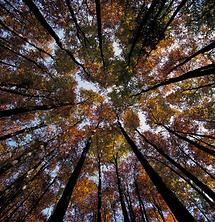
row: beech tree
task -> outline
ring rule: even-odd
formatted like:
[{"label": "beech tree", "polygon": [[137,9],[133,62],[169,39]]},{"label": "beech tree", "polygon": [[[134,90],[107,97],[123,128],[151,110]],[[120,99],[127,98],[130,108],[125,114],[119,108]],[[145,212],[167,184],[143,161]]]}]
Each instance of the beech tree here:
[{"label": "beech tree", "polygon": [[62,221],[133,222],[158,222],[213,221],[215,202],[214,184],[215,126],[214,115],[215,106],[214,90],[215,82],[214,29],[215,13],[213,1],[209,0],[113,0],[78,0],[43,1],[31,0],[1,0],[0,5],[0,139],[0,222],[21,221],[41,221],[58,222]]}]

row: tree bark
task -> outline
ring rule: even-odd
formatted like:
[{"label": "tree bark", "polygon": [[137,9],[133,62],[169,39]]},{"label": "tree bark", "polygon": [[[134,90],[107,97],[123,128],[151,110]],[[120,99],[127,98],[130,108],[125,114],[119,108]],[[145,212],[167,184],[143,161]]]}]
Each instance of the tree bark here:
[{"label": "tree bark", "polygon": [[124,200],[123,195],[121,184],[121,181],[118,170],[118,164],[117,157],[114,158],[114,162],[116,173],[117,179],[118,193],[119,191],[120,202],[121,206],[124,219],[124,222],[130,222],[128,214]]},{"label": "tree bark", "polygon": [[167,131],[181,139],[185,141],[199,149],[210,155],[215,156],[215,151],[208,148],[202,145],[195,142],[196,141],[191,140],[188,138],[181,135],[177,133],[173,130],[166,126],[162,124],[158,124],[164,127]]},{"label": "tree bark", "polygon": [[97,29],[99,42],[99,46],[102,60],[103,64],[103,67],[105,67],[105,63],[103,51],[102,35],[102,31],[101,16],[101,11],[100,0],[95,0],[96,5],[96,9],[97,25]]},{"label": "tree bark", "polygon": [[203,183],[196,177],[187,170],[173,159],[168,155],[161,149],[156,146],[155,144],[150,141],[142,134],[137,130],[136,130],[141,137],[149,144],[160,154],[165,158],[173,165],[177,168],[192,181],[204,192],[213,200],[215,200],[215,194],[208,186]]},{"label": "tree bark", "polygon": [[23,107],[11,109],[5,110],[0,110],[0,118],[3,117],[8,117],[10,116],[22,114],[30,112],[41,111],[45,111],[62,107],[66,106],[70,106],[74,105],[74,102],[67,102],[69,103],[64,103],[49,105],[40,105],[28,107]]},{"label": "tree bark", "polygon": [[48,222],[62,222],[67,209],[75,186],[79,177],[82,168],[91,144],[91,137],[87,140],[86,145],[83,150],[81,156],[68,181],[62,195],[55,208],[52,214],[48,220]]},{"label": "tree bark", "polygon": [[199,77],[210,75],[215,73],[215,64],[210,64],[203,67],[190,71],[189,71],[185,73],[180,76],[171,78],[157,84],[146,89],[141,90],[140,92],[134,95],[135,96],[141,95],[142,93],[152,91],[150,90],[154,90],[162,86],[165,86],[174,83],[181,82],[181,81],[194,78]]},{"label": "tree bark", "polygon": [[169,189],[158,174],[152,167],[145,158],[141,152],[130,137],[128,135],[122,126],[120,122],[118,122],[119,127],[121,131],[127,142],[131,147],[136,156],[141,163],[146,172],[156,187],[158,191],[162,196],[173,213],[176,217],[179,222],[183,222],[187,221],[191,222],[195,222],[195,220],[191,214],[190,213],[179,200],[175,194]]},{"label": "tree bark", "polygon": [[153,0],[148,10],[145,15],[142,19],[139,26],[138,26],[136,31],[133,32],[135,33],[133,38],[132,43],[130,50],[128,54],[128,61],[127,63],[129,67],[130,63],[130,62],[134,48],[138,41],[141,36],[141,34],[143,27],[147,22],[149,17],[152,13],[158,3],[158,1],[157,0]]},{"label": "tree bark", "polygon": [[101,175],[101,161],[100,154],[98,154],[98,171],[99,175],[98,188],[98,199],[97,214],[97,222],[101,222],[102,221],[101,216],[102,198],[102,189],[101,185],[102,187],[101,181],[102,183],[101,178],[102,180]]},{"label": "tree bark", "polygon": [[138,200],[140,208],[142,220],[144,222],[149,222],[146,212],[146,211],[143,201],[142,201],[138,185],[136,178],[134,178],[135,191],[138,198]]}]

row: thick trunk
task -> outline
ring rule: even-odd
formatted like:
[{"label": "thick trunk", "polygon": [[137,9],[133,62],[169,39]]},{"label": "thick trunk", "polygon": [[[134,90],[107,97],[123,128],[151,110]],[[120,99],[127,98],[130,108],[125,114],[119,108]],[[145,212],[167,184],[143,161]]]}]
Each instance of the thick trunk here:
[{"label": "thick trunk", "polygon": [[34,15],[36,18],[45,29],[55,40],[57,44],[60,48],[62,48],[62,44],[59,37],[57,35],[52,28],[47,22],[43,15],[42,15],[40,11],[37,7],[32,0],[23,0],[24,3],[29,7],[30,11],[32,11]]},{"label": "thick trunk", "polygon": [[145,158],[141,152],[130,137],[128,135],[120,123],[118,121],[119,127],[126,140],[131,147],[136,156],[141,163],[146,172],[156,187],[158,191],[166,202],[169,207],[176,217],[179,222],[189,221],[190,222],[195,222],[195,220],[193,217],[190,213],[179,200],[175,194],[169,189],[158,174],[152,167]]},{"label": "thick trunk", "polygon": [[155,144],[150,141],[143,135],[137,130],[138,134],[149,144],[160,154],[165,158],[173,165],[177,168],[193,182],[204,192],[213,200],[215,200],[215,194],[208,186],[203,183],[196,177],[187,170],[173,159],[168,155],[161,149],[156,146]]},{"label": "thick trunk", "polygon": [[62,195],[55,208],[52,214],[48,220],[48,222],[59,222],[63,221],[64,216],[68,207],[70,200],[72,194],[75,186],[80,174],[82,167],[83,167],[86,156],[90,147],[91,141],[91,136],[87,141],[86,145],[77,164],[68,181]]}]

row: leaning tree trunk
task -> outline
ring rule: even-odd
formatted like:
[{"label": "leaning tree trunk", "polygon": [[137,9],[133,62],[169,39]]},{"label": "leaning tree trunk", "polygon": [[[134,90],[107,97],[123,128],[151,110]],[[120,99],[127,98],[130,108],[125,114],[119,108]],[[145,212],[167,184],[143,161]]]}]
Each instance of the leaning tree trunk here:
[{"label": "leaning tree trunk", "polygon": [[128,135],[122,126],[120,122],[118,122],[119,127],[126,140],[131,147],[136,156],[141,163],[146,172],[156,187],[158,191],[162,196],[173,213],[179,222],[183,222],[187,221],[191,222],[195,222],[195,220],[188,210],[186,208],[179,200],[175,194],[168,188],[159,175],[152,167],[135,144],[133,141]]},{"label": "leaning tree trunk", "polygon": [[196,141],[190,140],[190,139],[179,134],[170,128],[162,124],[158,124],[164,127],[168,132],[174,135],[180,139],[192,145],[206,153],[210,155],[215,156],[215,151],[195,142]]},{"label": "leaning tree trunk", "polygon": [[90,147],[91,141],[91,136],[87,141],[86,145],[82,152],[81,156],[77,164],[68,181],[62,195],[55,208],[52,214],[48,220],[48,222],[62,222],[67,209],[69,204],[72,193],[80,174],[82,168],[86,157],[86,155]]},{"label": "leaning tree trunk", "polygon": [[168,155],[161,149],[157,147],[154,143],[150,141],[143,135],[137,130],[138,134],[149,144],[154,148],[155,148],[158,153],[159,153],[165,158],[173,165],[177,168],[188,178],[194,183],[204,192],[213,200],[215,200],[215,194],[208,186],[203,183],[196,177],[186,169],[178,163]]}]

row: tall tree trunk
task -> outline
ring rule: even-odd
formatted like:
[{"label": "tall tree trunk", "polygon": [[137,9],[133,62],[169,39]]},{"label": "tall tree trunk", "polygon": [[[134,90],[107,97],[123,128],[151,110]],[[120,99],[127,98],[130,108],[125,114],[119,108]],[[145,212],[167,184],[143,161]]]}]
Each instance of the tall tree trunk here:
[{"label": "tall tree trunk", "polygon": [[16,108],[5,110],[0,110],[0,118],[3,117],[8,117],[10,116],[22,114],[30,112],[41,111],[46,111],[58,108],[65,106],[70,106],[74,105],[74,102],[69,102],[65,103],[56,104],[48,105],[39,105],[28,107],[24,107]]},{"label": "tall tree trunk", "polygon": [[177,175],[190,185],[191,189],[192,188],[211,205],[213,205],[212,201],[202,192],[204,191],[202,191],[197,187],[195,186],[193,182],[192,182],[186,177],[180,173],[176,171],[173,167],[162,161],[156,158],[152,157],[150,157],[154,160],[155,160],[160,163],[167,167]]},{"label": "tall tree trunk", "polygon": [[200,77],[214,74],[215,70],[215,64],[210,64],[203,67],[193,70],[187,72],[181,75],[176,77],[170,78],[164,81],[157,84],[146,89],[142,89],[139,93],[134,94],[134,96],[137,96],[142,94],[142,93],[157,89],[158,88],[162,86],[165,86],[174,83],[181,82],[181,81],[198,77]]},{"label": "tall tree trunk", "polygon": [[215,156],[215,151],[208,148],[202,145],[195,142],[196,141],[190,140],[190,139],[179,134],[170,128],[162,124],[158,124],[162,126],[170,133],[185,141],[199,149],[210,155]]},{"label": "tall tree trunk", "polygon": [[132,42],[129,53],[128,54],[128,60],[127,64],[130,65],[132,54],[134,50],[135,46],[136,45],[138,41],[141,36],[142,31],[143,27],[148,21],[149,18],[153,12],[155,8],[158,3],[158,1],[157,0],[153,0],[151,3],[151,4],[148,10],[145,14],[141,20],[139,24],[140,24],[137,28],[137,30],[134,30],[134,35],[132,41]]},{"label": "tall tree trunk", "polygon": [[192,181],[213,200],[215,200],[215,194],[208,186],[203,183],[196,177],[187,170],[173,159],[168,155],[161,149],[156,146],[155,144],[150,141],[142,134],[137,130],[136,130],[141,137],[149,144],[159,153],[165,158],[172,164],[177,168]]},{"label": "tall tree trunk", "polygon": [[98,189],[98,199],[97,214],[97,222],[101,222],[101,215],[102,199],[102,190],[100,189],[102,189],[101,185],[102,187],[101,180],[101,161],[100,152],[98,155],[98,170],[99,174]]},{"label": "tall tree trunk", "polygon": [[183,222],[187,221],[191,222],[195,222],[195,220],[191,214],[190,213],[179,200],[175,194],[169,189],[158,174],[151,166],[145,158],[141,152],[130,137],[128,135],[122,126],[120,122],[118,122],[119,127],[126,140],[131,147],[136,156],[141,163],[146,172],[156,187],[158,191],[166,202],[169,207],[176,217],[179,222]]},{"label": "tall tree trunk", "polygon": [[128,214],[124,200],[123,195],[121,184],[121,181],[118,170],[118,164],[117,157],[114,158],[115,171],[116,169],[117,183],[118,189],[120,200],[122,211],[124,219],[124,222],[130,222]]},{"label": "tall tree trunk", "polygon": [[149,221],[147,217],[145,207],[140,195],[140,193],[138,185],[136,178],[134,178],[135,191],[138,199],[140,209],[141,213],[142,221],[145,222],[149,222]]},{"label": "tall tree trunk", "polygon": [[102,35],[102,31],[101,16],[101,9],[100,0],[95,0],[96,5],[96,9],[97,25],[97,30],[98,34],[99,46],[102,60],[103,64],[103,68],[105,68],[105,63],[103,51]]},{"label": "tall tree trunk", "polygon": [[67,209],[69,204],[72,193],[80,174],[82,167],[83,167],[86,156],[90,147],[91,141],[91,136],[87,141],[86,145],[83,150],[80,158],[77,164],[68,181],[62,195],[55,208],[52,214],[48,220],[48,222],[62,222]]},{"label": "tall tree trunk", "polygon": [[124,196],[125,196],[126,201],[128,206],[129,214],[130,212],[130,217],[132,222],[136,222],[135,215],[132,204],[131,198],[128,189],[127,191]]}]

